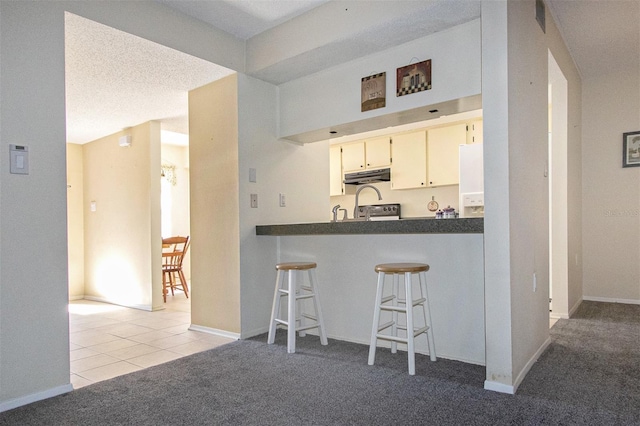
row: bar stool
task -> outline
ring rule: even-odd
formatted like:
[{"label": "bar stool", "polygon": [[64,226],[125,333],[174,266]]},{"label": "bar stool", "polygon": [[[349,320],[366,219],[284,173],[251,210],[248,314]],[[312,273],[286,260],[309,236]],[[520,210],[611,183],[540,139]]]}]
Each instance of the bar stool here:
[{"label": "bar stool", "polygon": [[[288,353],[295,353],[295,332],[299,332],[300,337],[304,337],[307,329],[318,328],[320,339],[322,345],[328,345],[319,299],[316,290],[316,282],[315,269],[318,264],[311,262],[290,262],[276,264],[277,273],[275,290],[268,336],[268,344],[274,344],[277,323],[288,327],[287,348]],[[308,270],[309,286],[296,285],[296,272]],[[301,302],[306,299],[311,299],[313,303],[314,315],[302,312]],[[287,297],[287,320],[279,318],[281,297]],[[305,324],[305,319],[313,320],[310,324]],[[285,274],[289,278],[285,286]]]},{"label": "bar stool", "polygon": [[[375,265],[375,270],[378,274],[377,290],[368,363],[368,365],[374,365],[377,340],[379,339],[391,341],[391,352],[396,353],[398,341],[407,344],[409,375],[415,375],[415,360],[414,339],[421,334],[426,333],[431,361],[436,361],[435,347],[431,325],[431,320],[426,283],[426,273],[429,269],[429,265],[418,263],[391,263]],[[391,295],[383,297],[386,274],[393,274],[393,285]],[[422,306],[424,325],[416,327],[414,323],[414,308]],[[420,282],[420,298],[413,298],[412,274],[417,274]],[[405,299],[399,299],[399,277],[402,273],[404,277]],[[380,325],[380,315],[382,311],[391,311],[391,321]],[[399,325],[398,320],[398,313],[404,314],[406,318],[406,325]],[[399,337],[398,329],[406,331],[406,337]],[[380,332],[390,328],[390,334],[384,334]]]}]

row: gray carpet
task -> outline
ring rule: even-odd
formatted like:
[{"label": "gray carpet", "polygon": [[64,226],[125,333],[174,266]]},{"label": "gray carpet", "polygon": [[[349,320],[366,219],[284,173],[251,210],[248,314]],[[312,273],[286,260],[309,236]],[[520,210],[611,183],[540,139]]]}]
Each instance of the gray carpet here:
[{"label": "gray carpet", "polygon": [[379,348],[375,367],[367,366],[367,346],[331,340],[325,348],[314,335],[297,339],[297,354],[286,354],[286,333],[280,330],[275,345],[267,345],[265,336],[229,344],[222,347],[80,389],[76,391],[0,414],[0,425],[185,425],[189,424],[226,425],[390,425],[394,424],[473,425],[640,425],[640,306],[584,302],[573,319],[559,321],[552,330],[552,343],[522,384],[517,395],[507,395],[483,390],[484,367],[440,359],[433,364],[428,357],[417,355],[415,377],[408,376],[405,353],[392,354]]}]

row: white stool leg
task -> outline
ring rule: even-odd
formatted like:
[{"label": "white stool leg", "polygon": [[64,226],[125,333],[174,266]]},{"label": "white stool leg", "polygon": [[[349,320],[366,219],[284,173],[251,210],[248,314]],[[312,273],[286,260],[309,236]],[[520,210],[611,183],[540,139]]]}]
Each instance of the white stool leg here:
[{"label": "white stool leg", "polygon": [[423,311],[425,316],[425,324],[429,327],[426,333],[427,335],[429,349],[430,361],[436,361],[436,354],[433,333],[430,311],[429,302],[426,283],[426,273],[422,271],[419,275],[419,279],[421,288],[422,296],[425,300],[423,307]]},{"label": "white stool leg", "polygon": [[[393,282],[392,291],[393,299],[392,304],[395,308],[398,306],[399,290],[399,274],[393,274]],[[397,337],[398,335],[398,329],[397,325],[398,319],[398,311],[393,309],[392,314],[392,319],[393,323],[391,331],[391,335]],[[391,353],[397,353],[397,342],[392,340],[391,343]]]},{"label": "white stool leg", "polygon": [[281,297],[280,290],[284,280],[284,276],[280,270],[277,271],[275,290],[272,308],[271,318],[270,323],[267,344],[273,344],[275,340],[276,328],[277,324],[276,320],[280,312],[280,305]]},{"label": "white stool leg", "polygon": [[405,284],[406,306],[407,344],[409,375],[415,375],[415,361],[414,338],[413,304],[413,298],[411,274],[410,272],[405,272],[404,277]]},{"label": "white stool leg", "polygon": [[327,345],[328,342],[325,329],[324,322],[321,310],[321,306],[316,286],[317,280],[315,269],[309,269],[309,275],[310,287],[313,294],[313,303],[315,311],[315,314],[318,325],[318,329],[320,340],[322,345]]},{"label": "white stool leg", "polygon": [[296,324],[296,287],[295,270],[288,270],[288,314],[287,323],[288,321],[287,329],[287,349],[288,353],[295,353]]},{"label": "white stool leg", "polygon": [[[300,271],[291,271],[297,275],[296,296],[296,313],[297,317],[296,319],[295,326],[299,337],[306,337],[306,331],[304,328],[305,324],[304,307],[304,301],[297,298],[303,295],[303,289],[302,289],[304,278]],[[300,280],[298,283],[298,279]]]},{"label": "white stool leg", "polygon": [[380,306],[382,298],[383,289],[385,273],[379,271],[378,275],[378,279],[376,296],[374,313],[372,329],[370,347],[368,361],[368,365],[374,365],[378,331],[380,315]]}]

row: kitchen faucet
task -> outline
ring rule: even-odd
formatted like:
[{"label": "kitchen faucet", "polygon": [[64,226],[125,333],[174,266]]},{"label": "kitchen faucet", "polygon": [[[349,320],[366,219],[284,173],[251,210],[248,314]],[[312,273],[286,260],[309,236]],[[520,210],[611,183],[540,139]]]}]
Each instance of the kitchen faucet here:
[{"label": "kitchen faucet", "polygon": [[358,215],[359,203],[359,195],[362,190],[366,188],[371,188],[377,192],[378,198],[380,200],[382,200],[382,196],[380,192],[376,187],[372,185],[367,184],[365,185],[360,185],[355,194],[354,220],[355,219],[356,219]]}]

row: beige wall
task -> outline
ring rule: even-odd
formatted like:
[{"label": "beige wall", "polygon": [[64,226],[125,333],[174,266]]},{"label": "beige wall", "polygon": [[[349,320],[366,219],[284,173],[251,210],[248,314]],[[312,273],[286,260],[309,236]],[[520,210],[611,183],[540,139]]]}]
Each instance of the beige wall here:
[{"label": "beige wall", "polygon": [[84,295],[84,234],[83,193],[83,154],[82,145],[72,144],[67,144],[67,208],[68,248],[69,270],[69,300],[82,299]]},{"label": "beige wall", "polygon": [[[148,310],[162,306],[160,272],[160,210],[159,206],[160,180],[160,125],[156,122],[149,122],[129,129],[133,141],[130,147],[119,147],[118,139],[126,133],[120,132],[84,145],[83,149],[85,237],[85,297]],[[92,202],[97,210],[91,211]],[[160,302],[156,300],[159,292]]]},{"label": "beige wall", "polygon": [[191,263],[192,325],[239,334],[241,330],[240,317],[239,185],[238,178],[238,121],[237,76],[233,75],[189,92],[189,117],[190,139],[189,156],[191,191]]},{"label": "beige wall", "polygon": [[584,216],[583,234],[584,248],[584,299],[640,304],[640,167],[622,168],[622,133],[640,130],[640,68],[634,73],[603,76],[584,80],[584,112],[583,116],[584,152],[583,160],[584,188],[583,212]]}]

